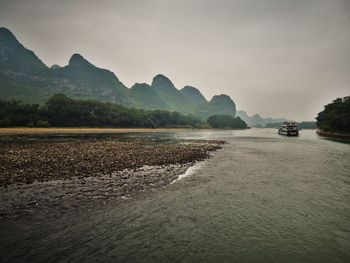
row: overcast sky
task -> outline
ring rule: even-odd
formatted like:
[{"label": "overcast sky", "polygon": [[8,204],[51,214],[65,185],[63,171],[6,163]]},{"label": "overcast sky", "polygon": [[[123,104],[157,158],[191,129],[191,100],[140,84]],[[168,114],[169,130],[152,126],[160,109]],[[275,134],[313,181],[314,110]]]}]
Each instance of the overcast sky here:
[{"label": "overcast sky", "polygon": [[113,71],[123,83],[130,87],[136,82],[150,83],[155,74],[161,73],[169,77],[179,89],[186,85],[196,86],[209,99],[216,94],[228,94],[235,102],[238,109],[246,110],[248,114],[260,113],[262,116],[285,117],[295,120],[312,120],[326,103],[340,96],[350,95],[350,0],[164,0],[116,1],[106,0],[95,1],[89,0],[0,0],[0,26],[9,28],[24,46],[32,50],[49,66],[53,64],[66,65],[72,53],[79,53],[95,65]]}]

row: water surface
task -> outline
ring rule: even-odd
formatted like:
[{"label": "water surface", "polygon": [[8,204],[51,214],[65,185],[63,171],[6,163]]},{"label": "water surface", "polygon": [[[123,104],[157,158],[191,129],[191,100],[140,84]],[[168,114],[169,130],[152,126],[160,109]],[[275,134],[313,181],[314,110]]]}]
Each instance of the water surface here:
[{"label": "water surface", "polygon": [[67,262],[77,261],[86,262],[199,262],[350,262],[350,144],[324,139],[316,135],[314,130],[303,130],[298,138],[279,136],[275,129],[253,129],[241,131],[185,131],[159,135],[182,139],[224,139],[228,143],[210,159],[193,170],[192,174],[158,191],[120,202],[114,205],[85,214],[80,213],[71,217],[66,216],[42,223],[31,222],[28,226],[10,226],[11,236],[1,237],[8,243],[0,245],[1,253],[4,260],[46,262],[54,261]]}]

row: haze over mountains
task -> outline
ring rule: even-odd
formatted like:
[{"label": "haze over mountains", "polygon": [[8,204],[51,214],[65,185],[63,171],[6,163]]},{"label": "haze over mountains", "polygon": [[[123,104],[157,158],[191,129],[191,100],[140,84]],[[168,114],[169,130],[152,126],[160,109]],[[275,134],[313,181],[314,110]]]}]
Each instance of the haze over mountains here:
[{"label": "haze over mountains", "polygon": [[284,118],[275,118],[267,117],[269,118],[264,118],[258,114],[252,115],[254,116],[250,116],[244,111],[238,111],[237,110],[236,115],[246,122],[248,126],[253,127],[265,127],[265,125],[273,123],[280,123],[286,121],[288,120]]},{"label": "haze over mountains", "polygon": [[[145,109],[156,109],[176,111],[186,114],[191,114],[205,119],[212,115],[227,114],[236,116],[236,105],[230,97],[224,94],[214,96],[209,102],[196,87],[186,86],[179,90],[174,85],[166,76],[160,74],[154,77],[151,84],[143,83],[136,83],[130,88],[126,87],[113,72],[95,66],[79,54],[73,54],[67,65],[62,67],[55,65],[48,67],[36,56],[34,52],[24,47],[10,30],[2,27],[0,31],[0,100],[21,100],[25,102],[42,104],[54,94],[61,93],[76,99],[91,99],[116,103],[124,106]],[[249,116],[243,111],[237,111],[237,115],[250,126],[260,125],[264,126],[268,123],[280,122],[286,120],[282,118],[275,119],[271,118],[263,118],[259,115]]]},{"label": "haze over mountains", "polygon": [[24,47],[16,38],[12,32],[5,28],[0,28],[0,99],[5,100],[19,100],[32,103],[43,103],[54,94],[61,93],[76,99],[92,99],[116,103],[125,106],[146,109],[159,109],[180,112],[186,114],[192,114],[205,119],[212,115],[227,114],[235,116],[236,112],[235,102],[228,96],[223,94],[215,96],[208,102],[198,89],[187,85],[179,91],[166,76],[159,74],[153,78],[151,85],[144,83],[135,83],[130,89],[123,84],[113,72],[95,66],[79,54],[73,54],[67,66],[62,67],[55,65],[48,67],[30,50]]}]

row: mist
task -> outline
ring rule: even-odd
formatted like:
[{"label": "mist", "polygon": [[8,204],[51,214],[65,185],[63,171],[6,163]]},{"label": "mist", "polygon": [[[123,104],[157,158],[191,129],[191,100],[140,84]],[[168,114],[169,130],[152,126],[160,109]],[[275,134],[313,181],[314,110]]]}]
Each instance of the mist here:
[{"label": "mist", "polygon": [[283,117],[298,121],[314,119],[323,106],[337,97],[349,95],[350,65],[350,1],[304,0],[290,1],[276,0],[254,1],[241,0],[235,1],[194,1],[172,0],[128,1],[50,1],[36,0],[30,1],[0,0],[0,26],[9,28],[24,46],[34,51],[43,62],[49,66],[55,64],[66,65],[72,53],[79,53],[95,65],[113,71],[122,82],[130,87],[136,82],[150,82],[156,74],[161,73],[169,77],[179,89],[186,85],[196,86],[209,99],[215,94],[228,94],[235,102],[238,109],[244,110],[249,114],[258,113],[265,117]]}]

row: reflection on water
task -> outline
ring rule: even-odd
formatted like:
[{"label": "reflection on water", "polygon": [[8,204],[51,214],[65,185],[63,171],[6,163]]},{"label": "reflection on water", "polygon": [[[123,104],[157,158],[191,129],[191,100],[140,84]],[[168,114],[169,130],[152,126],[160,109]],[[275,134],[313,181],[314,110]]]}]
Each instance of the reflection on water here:
[{"label": "reflection on water", "polygon": [[50,222],[34,223],[29,226],[9,226],[1,238],[7,242],[0,245],[1,255],[5,259],[28,261],[76,261],[93,262],[100,261],[161,262],[178,261],[195,262],[199,261],[214,262],[350,262],[350,145],[319,138],[312,130],[303,130],[298,138],[277,135],[276,129],[253,129],[243,131],[195,131],[156,135],[157,138],[197,139],[223,139],[229,142],[189,176],[157,192],[116,204],[105,209],[97,209],[88,215],[81,214],[70,217],[58,218]]},{"label": "reflection on water", "polygon": [[350,144],[350,139],[345,137],[335,137],[337,136],[332,137],[322,136],[318,136],[322,139],[331,141],[336,142]]}]

